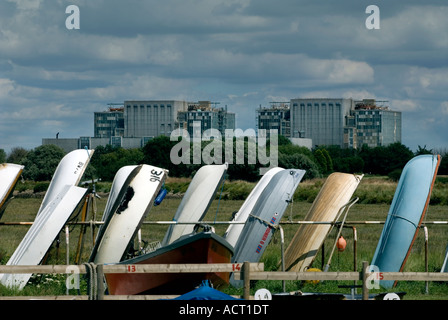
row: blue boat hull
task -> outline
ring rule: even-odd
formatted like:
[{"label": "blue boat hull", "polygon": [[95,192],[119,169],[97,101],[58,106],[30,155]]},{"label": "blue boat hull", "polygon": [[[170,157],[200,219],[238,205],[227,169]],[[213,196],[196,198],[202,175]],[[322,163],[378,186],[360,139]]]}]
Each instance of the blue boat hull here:
[{"label": "blue boat hull", "polygon": [[[404,168],[397,186],[391,206],[371,264],[371,266],[376,266],[378,269],[371,268],[372,271],[387,272],[401,272],[403,269],[416,236],[427,209],[440,161],[440,155],[420,155],[410,160]],[[394,280],[384,280],[379,283],[385,288],[392,288],[395,284]]]}]

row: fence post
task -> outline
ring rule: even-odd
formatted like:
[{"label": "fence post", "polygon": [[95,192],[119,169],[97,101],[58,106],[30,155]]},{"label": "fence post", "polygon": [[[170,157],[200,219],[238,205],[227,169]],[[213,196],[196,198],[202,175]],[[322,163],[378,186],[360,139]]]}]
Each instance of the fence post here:
[{"label": "fence post", "polygon": [[243,289],[244,289],[243,294],[243,299],[248,300],[250,299],[250,262],[247,262],[247,261],[243,263],[243,268],[242,272],[244,284]]},{"label": "fence post", "polygon": [[369,294],[369,290],[367,286],[367,273],[368,263],[367,261],[363,261],[362,266],[361,277],[362,275],[362,300],[368,300]]},{"label": "fence post", "polygon": [[[426,226],[423,226],[424,230],[425,238],[425,271],[427,272],[429,271],[428,266],[428,241],[429,235],[428,230]],[[427,280],[425,283],[425,293],[428,294],[429,294],[429,283]]]},{"label": "fence post", "polygon": [[96,266],[97,272],[96,270],[97,274],[97,300],[103,300],[104,298],[104,275],[103,264],[99,264]]}]

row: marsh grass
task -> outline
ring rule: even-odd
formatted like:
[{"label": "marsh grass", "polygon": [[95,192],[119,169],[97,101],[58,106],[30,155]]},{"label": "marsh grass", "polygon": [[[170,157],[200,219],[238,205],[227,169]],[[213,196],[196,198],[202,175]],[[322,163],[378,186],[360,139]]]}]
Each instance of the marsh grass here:
[{"label": "marsh grass", "polygon": [[[362,261],[371,261],[383,228],[382,224],[353,224],[343,229],[342,234],[348,243],[345,251],[334,253],[329,271],[360,271]],[[349,212],[347,221],[385,221],[397,184],[385,178],[374,178],[364,177],[355,194],[361,199]],[[204,221],[228,221],[234,212],[240,208],[243,203],[240,195],[248,194],[255,184],[244,182],[226,182],[223,193],[212,202]],[[291,220],[296,221],[303,220],[318,192],[324,183],[324,178],[308,181],[304,181],[299,185],[292,204],[285,211],[283,221]],[[47,275],[34,277],[21,293],[0,285],[0,295],[62,295],[66,293],[65,276]],[[170,192],[161,205],[153,207],[146,221],[171,221],[190,180],[171,178],[165,183]],[[448,242],[448,225],[428,224],[429,241],[428,272],[440,272]],[[8,206],[1,220],[10,222],[33,221],[42,199],[38,197],[15,197]],[[429,283],[429,295],[424,282],[401,282],[391,291],[406,291],[406,299],[448,299],[448,287],[446,283]],[[29,226],[9,226],[1,225],[0,230],[0,263],[5,264],[28,230]],[[326,281],[315,284],[298,281],[286,281],[286,291],[319,292],[332,292],[349,293],[349,289],[338,287],[342,285],[352,285],[353,281]],[[404,271],[425,271],[425,245],[424,232],[420,229]],[[265,270],[270,271],[280,270],[281,262],[281,241],[279,232],[276,231],[261,260],[265,265]],[[67,264],[67,255],[64,229],[44,260],[46,264]],[[141,237],[148,243],[162,240],[168,227],[167,225],[144,224],[141,230]],[[323,247],[318,253],[312,267],[322,269],[328,258],[338,230],[333,229],[326,240]],[[437,205],[430,205],[424,221],[447,221],[448,205],[440,205],[446,201],[444,197]],[[98,229],[87,227],[84,236],[83,248],[80,263],[87,262],[92,248],[95,235]],[[69,263],[74,263],[81,227],[77,226],[70,226],[69,241]],[[252,294],[259,288],[267,288],[275,293],[283,291],[283,281],[253,281],[252,286]],[[87,220],[91,219],[100,220],[107,200],[107,194],[101,194],[101,199],[95,199],[95,211],[91,210],[88,214]],[[284,250],[288,245],[298,228],[298,224],[282,224],[285,236]],[[436,183],[434,191],[448,196],[446,183]],[[357,253],[355,266],[353,227],[357,228]],[[215,224],[216,233],[222,235],[228,227],[224,224]],[[230,294],[242,294],[242,290],[229,287],[223,291]],[[107,192],[110,185],[98,184],[96,191]],[[86,285],[84,280],[80,293],[85,292]],[[325,255],[322,262],[322,251]]]}]

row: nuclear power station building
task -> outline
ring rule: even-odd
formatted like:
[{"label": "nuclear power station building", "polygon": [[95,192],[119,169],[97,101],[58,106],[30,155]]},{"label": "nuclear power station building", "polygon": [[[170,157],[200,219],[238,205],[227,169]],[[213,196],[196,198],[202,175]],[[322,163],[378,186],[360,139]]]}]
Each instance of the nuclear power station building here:
[{"label": "nuclear power station building", "polygon": [[276,129],[281,134],[292,139],[297,138],[312,140],[312,146],[335,145],[345,148],[357,148],[365,144],[371,147],[384,146],[396,142],[401,142],[401,112],[391,110],[383,104],[387,101],[376,101],[372,99],[365,99],[361,101],[338,98],[334,99],[324,98],[313,98],[307,99],[295,98],[288,102],[276,103],[272,102],[269,108],[257,108],[257,129]]},{"label": "nuclear power station building", "polygon": [[[269,107],[255,109],[256,120],[255,127],[258,135],[265,134],[267,139],[272,130],[288,138],[294,143],[308,147],[336,145],[345,148],[360,148],[363,144],[371,147],[384,146],[401,141],[401,112],[392,110],[386,105],[387,101],[376,101],[372,99],[359,100],[339,98],[295,98],[285,102],[271,102]],[[94,113],[94,137],[84,136],[77,138],[62,139],[58,137],[42,139],[42,144],[56,144],[67,152],[79,148],[91,148],[108,145],[126,148],[141,148],[150,140],[158,136],[170,136],[174,129],[183,129],[191,138],[195,135],[200,134],[201,139],[214,138],[205,136],[209,129],[216,129],[224,138],[226,129],[236,130],[235,113],[227,112],[227,106],[220,108],[218,102],[205,101],[191,102],[179,100],[130,100],[123,103],[110,103],[107,110]]]}]

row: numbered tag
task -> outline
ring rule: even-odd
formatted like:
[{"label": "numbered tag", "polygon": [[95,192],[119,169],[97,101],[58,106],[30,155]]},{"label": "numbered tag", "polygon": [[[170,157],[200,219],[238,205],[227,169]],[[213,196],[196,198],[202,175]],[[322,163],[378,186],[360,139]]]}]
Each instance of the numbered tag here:
[{"label": "numbered tag", "polygon": [[134,265],[127,265],[127,272],[131,273],[136,272],[136,266]]},{"label": "numbered tag", "polygon": [[160,175],[162,175],[163,171],[161,171],[159,172],[153,169],[151,171],[151,176],[150,181],[153,182],[159,182],[160,180]]},{"label": "numbered tag", "polygon": [[84,163],[82,162],[78,162],[78,163],[75,169],[74,174],[77,174],[80,169],[84,166]]}]

